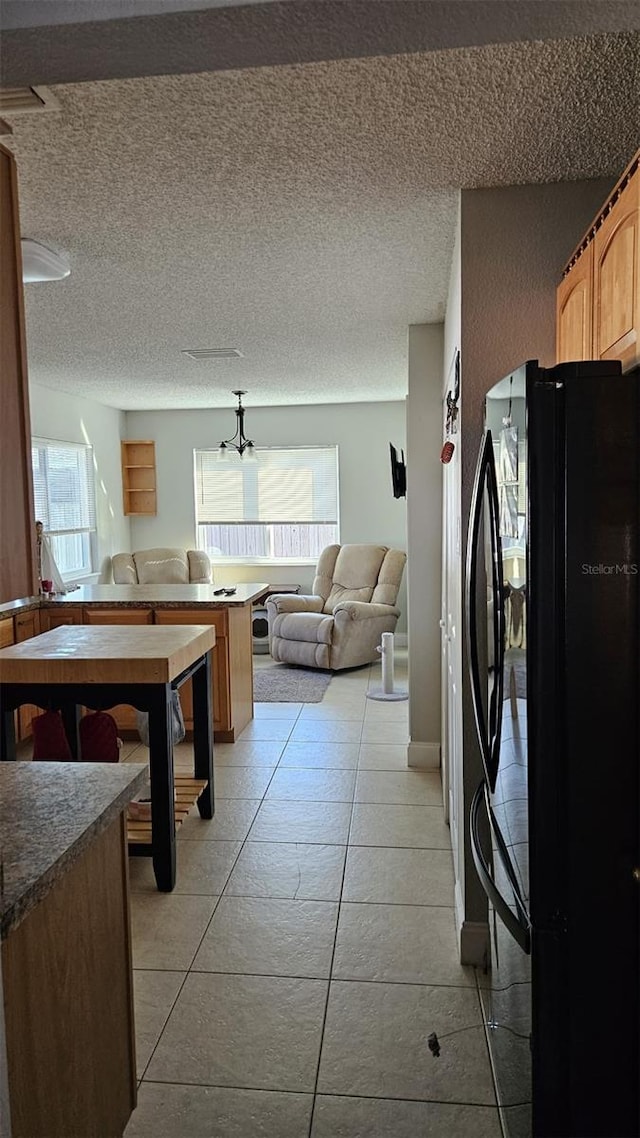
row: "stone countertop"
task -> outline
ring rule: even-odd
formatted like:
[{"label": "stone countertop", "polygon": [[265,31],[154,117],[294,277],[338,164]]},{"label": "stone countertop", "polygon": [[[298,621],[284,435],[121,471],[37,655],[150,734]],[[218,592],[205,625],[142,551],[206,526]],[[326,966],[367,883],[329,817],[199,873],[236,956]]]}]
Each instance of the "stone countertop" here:
[{"label": "stone countertop", "polygon": [[85,586],[46,602],[45,608],[54,608],[98,605],[103,608],[118,607],[159,607],[171,609],[202,607],[211,608],[241,607],[250,604],[270,588],[267,583],[252,583],[237,584],[234,594],[227,596],[223,594],[215,595],[219,587],[214,584],[101,585]]},{"label": "stone countertop", "polygon": [[41,607],[43,598],[40,596],[32,596],[18,599],[6,602],[0,605],[0,620],[11,618],[17,613],[27,611]]},{"label": "stone countertop", "polygon": [[29,762],[0,762],[0,939],[4,939],[47,894],[69,867],[145,786],[148,776],[147,765],[124,763]]}]

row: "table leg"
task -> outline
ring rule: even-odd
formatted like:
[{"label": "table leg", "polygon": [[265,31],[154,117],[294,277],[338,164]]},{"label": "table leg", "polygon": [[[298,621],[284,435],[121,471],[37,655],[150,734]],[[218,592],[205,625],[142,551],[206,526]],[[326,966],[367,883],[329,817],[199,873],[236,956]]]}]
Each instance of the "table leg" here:
[{"label": "table leg", "polygon": [[63,722],[73,761],[78,761],[81,757],[81,752],[79,734],[79,726],[81,715],[81,707],[77,704],[71,704],[65,703],[61,709],[61,715]]},{"label": "table leg", "polygon": [[160,891],[171,892],[175,886],[176,864],[174,779],[171,710],[172,692],[171,685],[154,685],[153,698],[149,707],[149,732],[152,833],[152,857],[157,886]]},{"label": "table leg", "polygon": [[212,652],[208,651],[205,656],[203,665],[196,670],[192,676],[193,712],[194,776],[199,779],[208,779],[208,784],[201,793],[197,801],[199,812],[202,818],[211,819],[214,815],[215,806],[214,795],[213,742],[211,667]]},{"label": "table leg", "polygon": [[0,760],[5,761],[14,761],[16,757],[15,722],[15,714],[13,710],[8,710],[3,699],[3,692],[1,684],[0,686]]}]

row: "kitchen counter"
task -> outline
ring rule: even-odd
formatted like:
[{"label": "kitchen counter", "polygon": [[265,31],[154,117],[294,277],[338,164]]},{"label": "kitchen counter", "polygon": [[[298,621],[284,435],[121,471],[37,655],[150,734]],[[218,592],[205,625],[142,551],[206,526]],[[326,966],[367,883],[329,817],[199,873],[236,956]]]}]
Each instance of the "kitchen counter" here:
[{"label": "kitchen counter", "polygon": [[122,606],[131,607],[196,608],[200,607],[228,609],[247,605],[262,596],[269,587],[267,583],[247,583],[237,585],[235,593],[229,596],[223,594],[215,595],[219,587],[214,584],[99,585],[85,586],[45,602],[45,607],[57,610],[63,607],[89,606],[96,605],[105,608]]},{"label": "kitchen counter", "polygon": [[0,622],[21,613],[36,609],[59,609],[66,606],[89,605],[99,605],[104,608],[122,605],[135,608],[158,604],[171,608],[201,606],[214,607],[243,606],[260,598],[271,587],[264,583],[251,583],[237,584],[235,593],[229,597],[215,592],[221,586],[201,584],[113,585],[92,585],[73,588],[70,592],[50,597],[40,596],[23,597],[0,604]]},{"label": "kitchen counter", "polygon": [[0,621],[11,618],[17,614],[40,608],[44,602],[43,596],[33,596],[21,598],[6,602],[0,605]]},{"label": "kitchen counter", "polygon": [[0,907],[2,930],[0,981],[0,1121],[10,1125],[13,1138],[106,1138],[122,1134],[137,1101],[127,850],[125,838],[126,805],[146,784],[146,766],[130,764],[50,763],[15,762],[0,765],[0,840],[4,879]]},{"label": "kitchen counter", "polygon": [[69,867],[140,791],[144,787],[147,774],[146,765],[78,763],[18,762],[0,764],[0,851],[3,887],[0,893],[0,933],[3,940],[45,896]]}]

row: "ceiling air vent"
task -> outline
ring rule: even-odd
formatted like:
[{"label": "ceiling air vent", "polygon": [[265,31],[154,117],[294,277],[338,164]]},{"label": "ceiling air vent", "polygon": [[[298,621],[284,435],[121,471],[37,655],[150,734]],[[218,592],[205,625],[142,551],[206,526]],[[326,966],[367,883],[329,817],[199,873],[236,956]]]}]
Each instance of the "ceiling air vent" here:
[{"label": "ceiling air vent", "polygon": [[213,359],[221,359],[242,358],[244,354],[235,348],[205,348],[199,349],[184,349],[181,353],[197,361]]},{"label": "ceiling air vent", "polygon": [[8,115],[19,113],[54,110],[60,110],[60,104],[49,89],[45,87],[6,87],[0,89],[0,113]]}]

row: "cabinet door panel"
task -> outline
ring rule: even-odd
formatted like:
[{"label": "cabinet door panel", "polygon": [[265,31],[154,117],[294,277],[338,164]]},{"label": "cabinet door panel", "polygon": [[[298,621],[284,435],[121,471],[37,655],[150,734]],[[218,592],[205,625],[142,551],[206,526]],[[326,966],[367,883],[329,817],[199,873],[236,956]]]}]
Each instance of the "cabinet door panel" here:
[{"label": "cabinet door panel", "polygon": [[620,359],[625,370],[640,361],[640,175],[637,170],[604,219],[594,238],[594,335],[595,359]]},{"label": "cabinet door panel", "polygon": [[151,609],[108,609],[84,608],[83,623],[88,624],[115,625],[148,625],[153,623],[153,613]]},{"label": "cabinet door panel", "polygon": [[558,363],[573,360],[587,360],[593,358],[593,244],[589,244],[564,278],[557,291],[556,354]]},{"label": "cabinet door panel", "polygon": [[[15,629],[15,643],[20,643],[40,634],[40,611],[36,609],[23,613],[17,614],[14,619]],[[42,709],[34,705],[24,705],[17,711],[17,737],[21,741],[31,736],[32,732],[32,719],[41,713]]]},{"label": "cabinet door panel", "polygon": [[0,649],[11,645],[15,642],[13,620],[7,619],[0,622]]},{"label": "cabinet door panel", "polygon": [[44,609],[40,611],[41,621],[41,630],[44,632],[63,625],[83,624],[83,614],[80,606],[72,609]]},{"label": "cabinet door panel", "polygon": [[[84,608],[84,623],[92,625],[125,625],[129,626],[142,625],[150,625],[153,621],[153,613],[151,609],[106,609]],[[135,709],[127,705],[117,705],[108,712],[114,717],[119,731],[137,734],[136,714]]]}]

